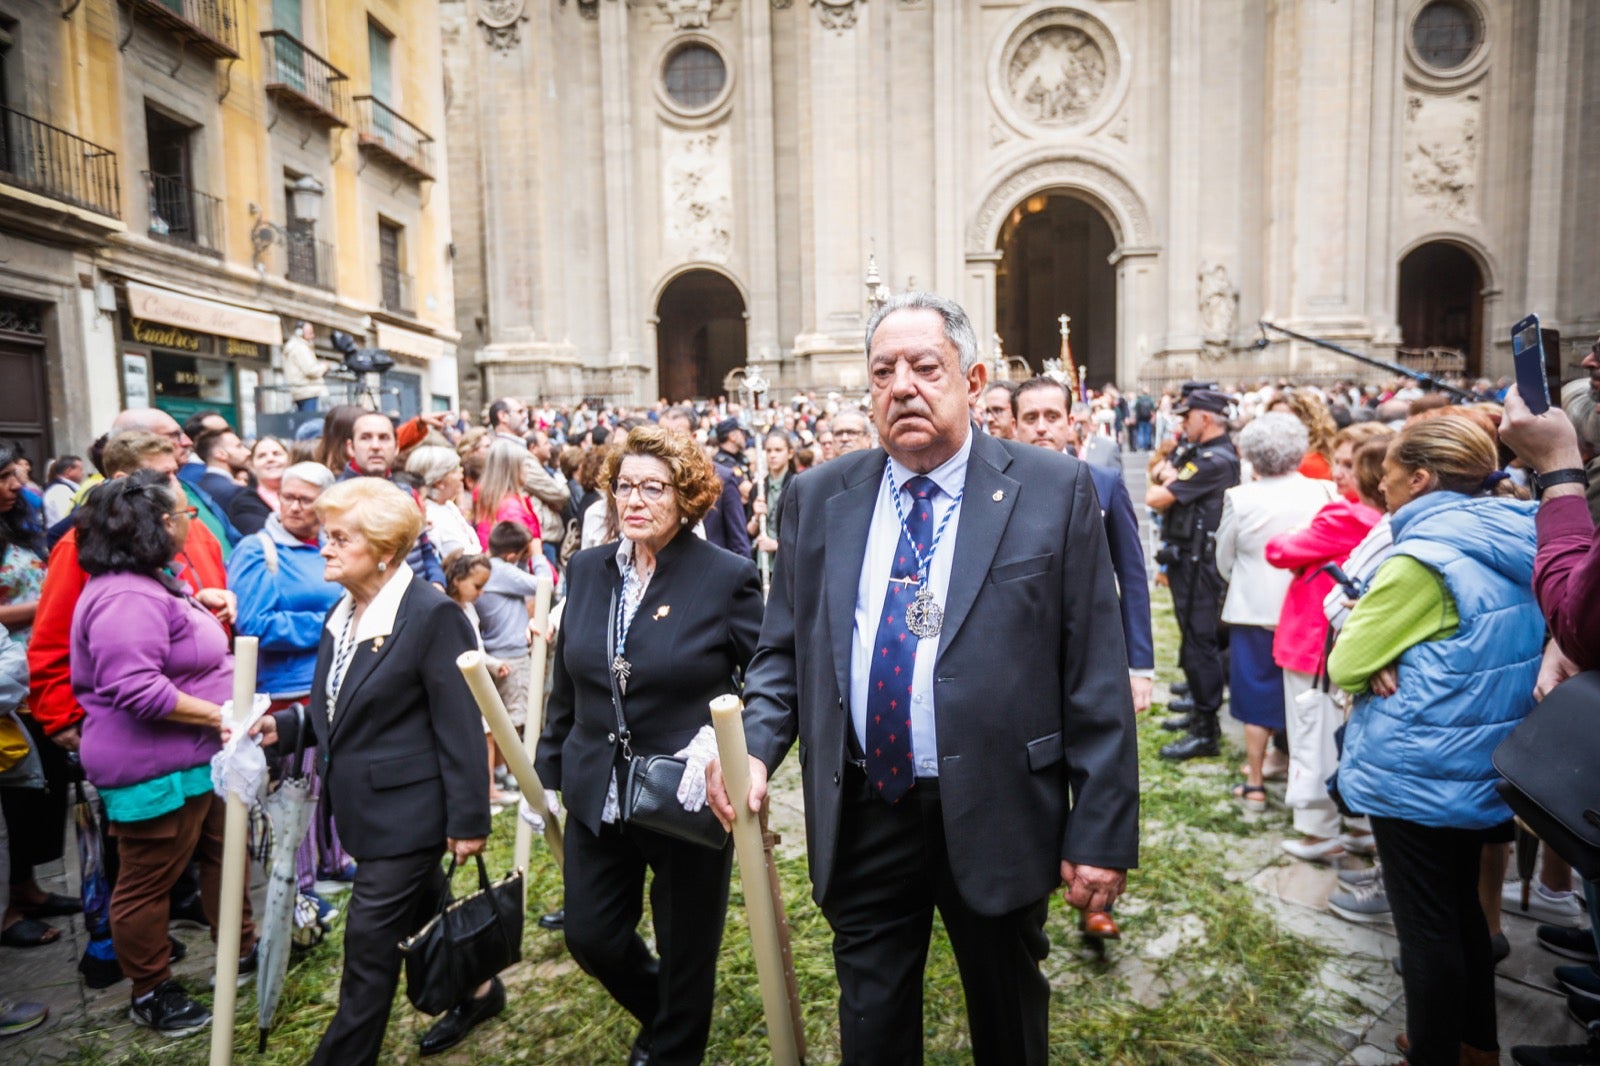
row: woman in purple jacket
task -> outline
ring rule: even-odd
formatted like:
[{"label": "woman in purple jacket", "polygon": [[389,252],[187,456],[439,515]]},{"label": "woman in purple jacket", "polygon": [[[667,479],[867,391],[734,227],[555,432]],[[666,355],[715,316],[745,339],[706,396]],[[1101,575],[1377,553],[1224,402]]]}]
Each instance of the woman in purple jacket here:
[{"label": "woman in purple jacket", "polygon": [[[101,795],[119,849],[120,870],[110,903],[111,936],[124,973],[133,981],[130,1018],[169,1037],[196,1033],[210,1021],[209,1011],[189,998],[170,973],[169,891],[193,855],[200,860],[203,907],[216,933],[225,806],[212,790],[209,762],[220,746],[221,703],[230,697],[233,665],[223,624],[190,597],[188,586],[169,569],[196,514],[160,474],[142,472],[98,486],[89,496],[76,521],[80,565],[91,576],[75,609],[71,635],[72,686],[85,715],[79,752],[85,774]],[[246,893],[240,974],[247,975],[255,969],[255,936]]]}]

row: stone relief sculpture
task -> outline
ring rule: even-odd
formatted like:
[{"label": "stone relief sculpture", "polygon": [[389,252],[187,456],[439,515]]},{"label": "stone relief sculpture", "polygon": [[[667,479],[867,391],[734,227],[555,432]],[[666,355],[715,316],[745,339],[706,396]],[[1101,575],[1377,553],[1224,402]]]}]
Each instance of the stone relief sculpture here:
[{"label": "stone relief sculpture", "polygon": [[1405,142],[1403,161],[1407,198],[1424,211],[1457,220],[1474,217],[1481,121],[1480,95],[1475,91],[1449,97],[1435,97],[1413,92],[1406,99]]},{"label": "stone relief sculpture", "polygon": [[478,0],[478,22],[488,44],[500,52],[507,52],[520,43],[520,23],[526,21],[525,0]]},{"label": "stone relief sculpture", "polygon": [[1007,83],[1014,105],[1027,118],[1042,125],[1058,126],[1075,124],[1088,116],[1104,90],[1107,77],[1106,61],[1099,45],[1087,34],[1074,26],[1050,25],[1041,28],[1026,38],[1014,51],[1007,68]]},{"label": "stone relief sculpture", "polygon": [[721,0],[658,0],[658,4],[671,20],[676,31],[706,28],[713,10]]},{"label": "stone relief sculpture", "polygon": [[671,252],[682,259],[723,263],[729,259],[732,246],[732,168],[730,148],[724,129],[691,132],[683,131],[664,132],[663,157],[663,182],[665,242]]},{"label": "stone relief sculpture", "polygon": [[816,10],[821,24],[826,28],[842,34],[846,30],[854,27],[858,14],[857,9],[858,3],[864,4],[867,0],[811,0],[812,7]]},{"label": "stone relief sculpture", "polygon": [[1219,359],[1227,356],[1237,324],[1240,297],[1237,289],[1232,283],[1225,266],[1221,263],[1209,264],[1202,263],[1198,276],[1200,325],[1205,357]]}]

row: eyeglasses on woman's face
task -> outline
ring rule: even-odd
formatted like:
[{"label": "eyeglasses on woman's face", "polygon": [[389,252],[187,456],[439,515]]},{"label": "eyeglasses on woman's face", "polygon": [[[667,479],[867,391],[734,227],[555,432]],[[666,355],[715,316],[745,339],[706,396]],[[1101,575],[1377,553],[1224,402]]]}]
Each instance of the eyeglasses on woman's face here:
[{"label": "eyeglasses on woman's face", "polygon": [[672,489],[670,485],[660,480],[650,479],[635,481],[618,478],[612,482],[612,495],[619,501],[626,501],[636,490],[645,502],[650,503],[658,502]]},{"label": "eyeglasses on woman's face", "polygon": [[192,506],[176,508],[169,513],[174,517],[183,517],[192,521],[198,517],[199,511],[197,507]]}]

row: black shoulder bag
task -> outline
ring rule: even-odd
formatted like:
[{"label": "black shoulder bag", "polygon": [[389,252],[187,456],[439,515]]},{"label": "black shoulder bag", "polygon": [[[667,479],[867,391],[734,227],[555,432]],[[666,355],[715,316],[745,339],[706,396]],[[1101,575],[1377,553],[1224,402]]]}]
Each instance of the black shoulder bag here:
[{"label": "black shoulder bag", "polygon": [[725,847],[729,836],[708,805],[695,812],[686,811],[676,795],[686,767],[686,760],[665,754],[635,756],[631,747],[631,734],[626,723],[616,669],[617,650],[615,645],[620,606],[614,590],[611,595],[607,627],[607,668],[617,725],[617,735],[627,767],[626,779],[619,795],[621,819],[625,824],[643,828],[687,842],[716,850]]},{"label": "black shoulder bag", "polygon": [[1571,864],[1585,881],[1600,881],[1600,722],[1600,671],[1586,671],[1566,680],[1547,695],[1495,749],[1491,763],[1504,780],[1497,783],[1499,794],[1531,831]]},{"label": "black shoulder bag", "polygon": [[[476,856],[479,878],[479,891],[453,901],[448,880],[442,891],[438,913],[422,928],[398,946],[405,961],[408,999],[418,1011],[435,1016],[469,999],[477,987],[520,959],[524,915],[522,873],[519,869],[491,885],[482,854]],[[461,865],[452,861],[450,880]]]}]

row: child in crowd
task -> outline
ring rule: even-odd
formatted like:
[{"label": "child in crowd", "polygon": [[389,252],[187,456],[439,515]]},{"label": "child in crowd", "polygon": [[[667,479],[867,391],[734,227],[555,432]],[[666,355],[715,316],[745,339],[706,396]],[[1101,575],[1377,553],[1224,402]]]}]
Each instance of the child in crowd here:
[{"label": "child in crowd", "polygon": [[518,522],[497,522],[489,532],[489,549],[491,572],[478,606],[484,648],[487,654],[508,664],[509,673],[496,675],[496,684],[513,724],[521,731],[527,724],[529,697],[530,646],[529,631],[533,602],[540,575],[554,580],[547,559],[536,548],[537,544],[530,530]]},{"label": "child in crowd", "polygon": [[[490,559],[486,554],[457,551],[444,561],[447,595],[462,608],[477,635],[480,649],[484,648],[480,617],[477,607],[491,574]],[[516,800],[500,791],[496,777],[496,767],[502,761],[495,741],[486,722],[484,726],[488,763],[491,776],[490,797],[491,805],[506,805]],[[513,665],[489,654],[487,665],[498,686],[512,675]]]}]

